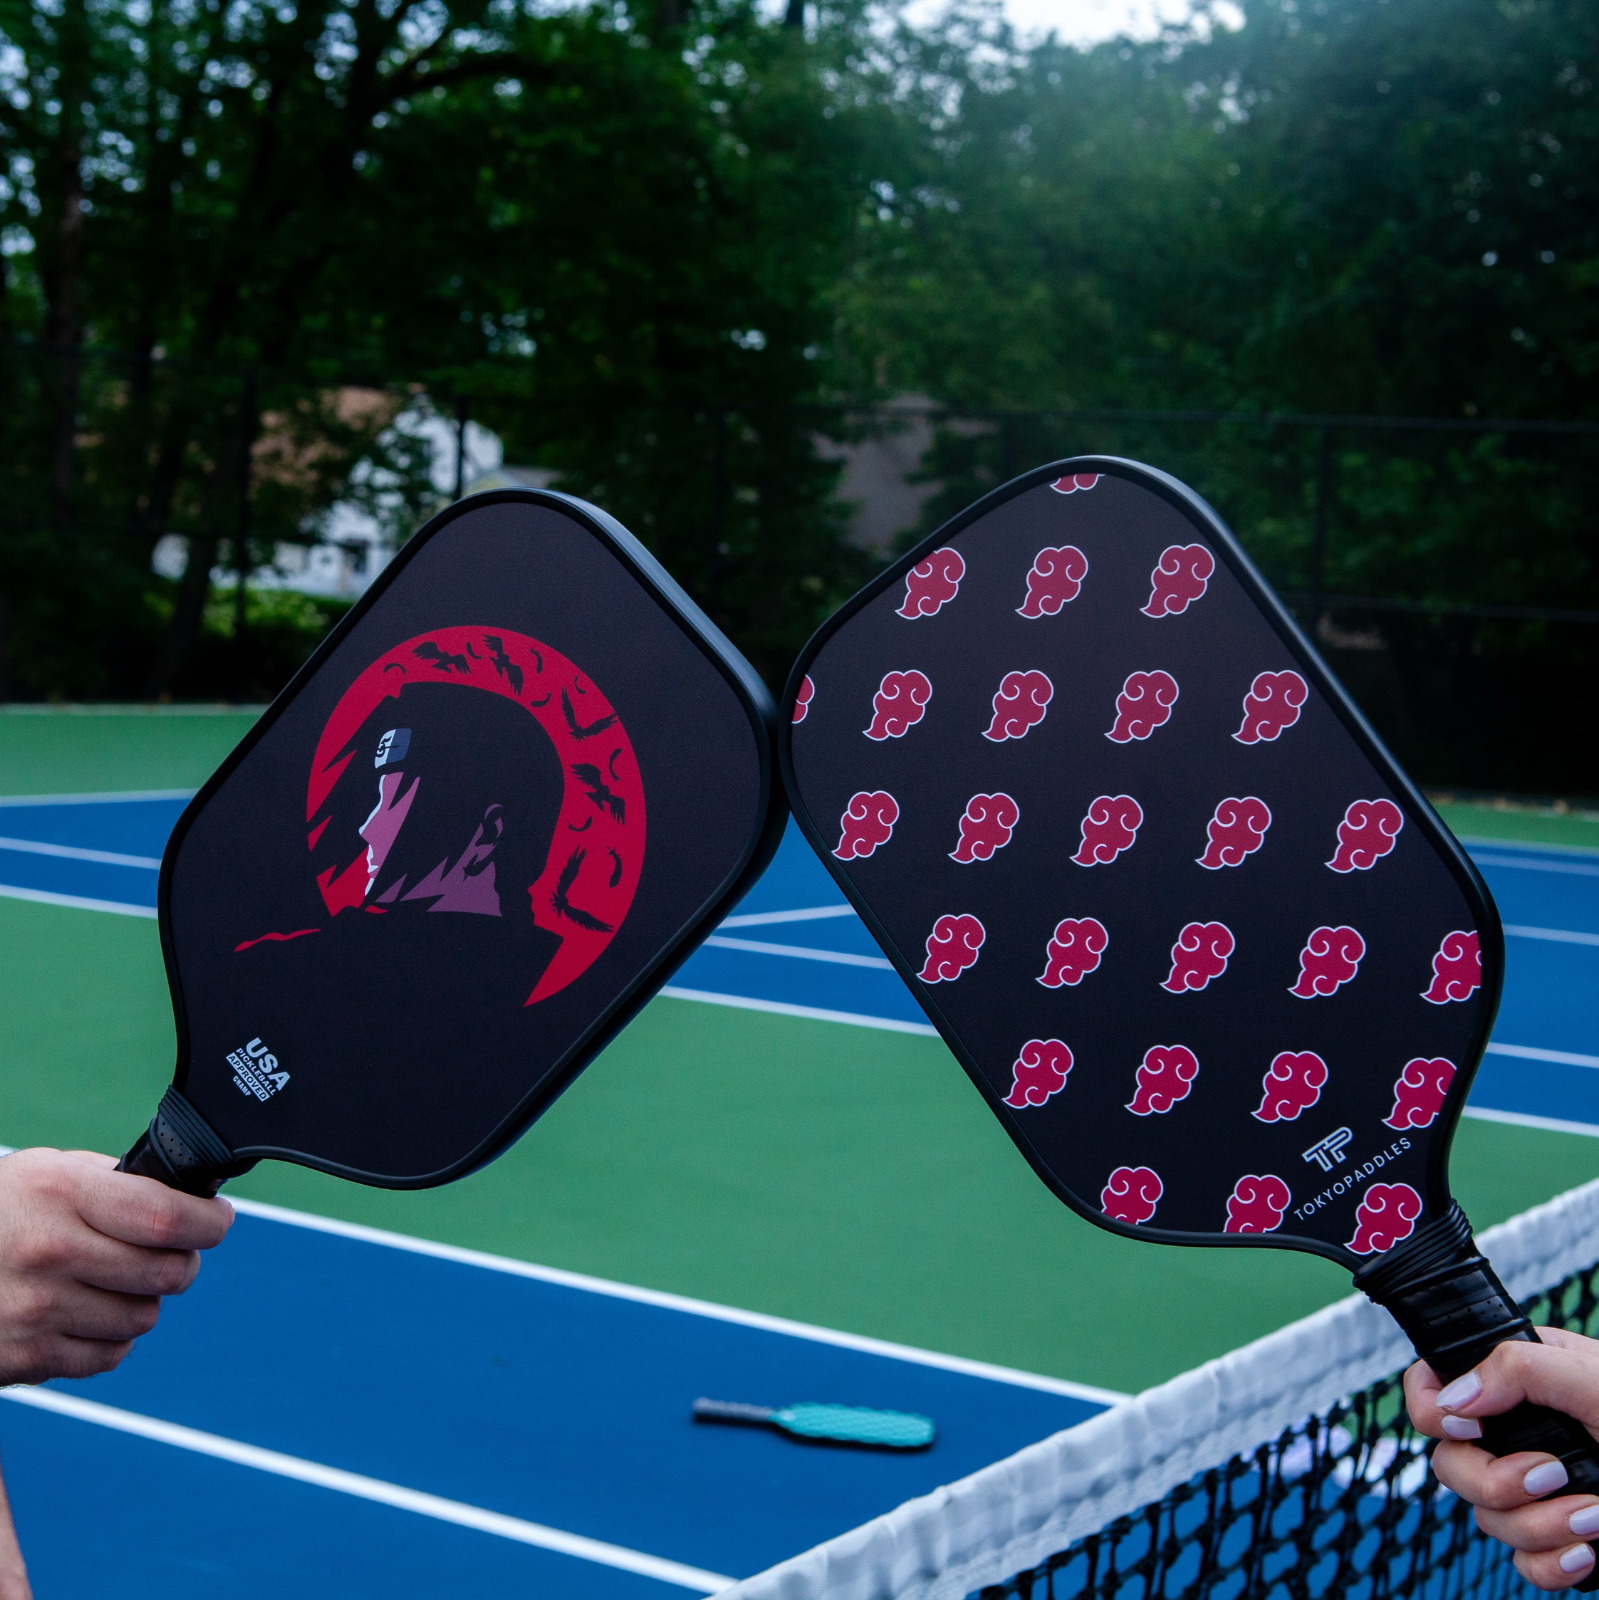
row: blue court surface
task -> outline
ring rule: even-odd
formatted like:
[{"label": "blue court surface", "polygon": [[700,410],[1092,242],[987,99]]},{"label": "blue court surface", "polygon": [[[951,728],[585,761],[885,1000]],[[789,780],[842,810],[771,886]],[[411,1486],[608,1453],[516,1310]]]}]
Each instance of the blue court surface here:
[{"label": "blue court surface", "polygon": [[[111,1582],[131,1594],[262,1596],[296,1589],[344,1597],[421,1593],[612,1597],[710,1592],[1084,1418],[1118,1397],[1109,1393],[242,1202],[234,1235],[131,1363],[94,1383],[0,1392],[0,1442],[19,1526],[47,1530],[64,1483],[98,1508],[67,1540],[29,1539],[29,1559],[40,1596],[85,1595]],[[1468,1115],[1599,1135],[1599,853],[1470,840],[1506,924],[1509,964],[1505,1001]],[[931,1035],[916,1003],[792,827],[770,871],[666,990],[681,998]],[[153,917],[160,850],[187,797],[161,794],[0,799],[0,895],[110,914]],[[929,1453],[901,1456],[802,1446],[762,1431],[695,1426],[688,1406],[697,1395],[776,1402],[813,1398],[928,1413],[941,1429]],[[167,1508],[167,1535],[152,1537],[152,1505]],[[129,1572],[128,1550],[147,1549],[149,1562]]]}]

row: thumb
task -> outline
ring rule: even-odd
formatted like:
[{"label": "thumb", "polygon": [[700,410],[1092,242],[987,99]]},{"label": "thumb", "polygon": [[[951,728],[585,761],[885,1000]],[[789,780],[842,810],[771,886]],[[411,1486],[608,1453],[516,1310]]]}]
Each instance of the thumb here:
[{"label": "thumb", "polygon": [[1444,1415],[1478,1418],[1503,1414],[1525,1399],[1576,1419],[1599,1437],[1599,1358],[1592,1350],[1548,1343],[1508,1342],[1498,1346],[1476,1368],[1443,1387],[1432,1400]]}]

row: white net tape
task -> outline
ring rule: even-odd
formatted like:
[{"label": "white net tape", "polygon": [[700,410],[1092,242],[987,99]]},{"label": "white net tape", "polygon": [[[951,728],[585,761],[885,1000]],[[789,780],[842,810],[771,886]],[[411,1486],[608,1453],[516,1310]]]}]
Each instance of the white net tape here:
[{"label": "white net tape", "polygon": [[[722,1600],[955,1600],[1028,1568],[1203,1472],[1275,1438],[1285,1427],[1404,1367],[1412,1353],[1388,1314],[1357,1294],[1112,1408],[1078,1425],[722,1591]],[[1484,1232],[1478,1241],[1511,1293],[1521,1301],[1599,1260],[1599,1180]]]}]

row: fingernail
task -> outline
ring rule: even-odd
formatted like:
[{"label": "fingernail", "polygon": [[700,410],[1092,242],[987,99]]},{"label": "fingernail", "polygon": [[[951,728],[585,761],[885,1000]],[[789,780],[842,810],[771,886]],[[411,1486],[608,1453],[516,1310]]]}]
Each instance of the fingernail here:
[{"label": "fingernail", "polygon": [[1445,1415],[1442,1420],[1442,1430],[1448,1438],[1455,1440],[1473,1440],[1482,1438],[1481,1424],[1475,1419]]},{"label": "fingernail", "polygon": [[1441,1410],[1454,1410],[1477,1398],[1482,1393],[1482,1382],[1476,1372],[1469,1372],[1448,1385],[1439,1392],[1436,1402]]},{"label": "fingernail", "polygon": [[1543,1463],[1529,1470],[1523,1480],[1524,1491],[1531,1497],[1541,1497],[1568,1484],[1568,1472],[1561,1461],[1556,1460],[1547,1463]]},{"label": "fingernail", "polygon": [[1568,1548],[1559,1557],[1559,1565],[1565,1573],[1577,1573],[1585,1570],[1594,1564],[1595,1556],[1593,1548],[1585,1543]]},{"label": "fingernail", "polygon": [[1583,1508],[1571,1514],[1568,1525],[1572,1533],[1581,1536],[1588,1536],[1599,1532],[1599,1504]]}]

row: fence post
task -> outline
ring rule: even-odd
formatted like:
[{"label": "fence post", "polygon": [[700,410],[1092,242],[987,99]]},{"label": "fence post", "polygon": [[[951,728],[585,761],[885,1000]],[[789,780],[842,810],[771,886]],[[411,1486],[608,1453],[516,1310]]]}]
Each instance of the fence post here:
[{"label": "fence post", "polygon": [[714,412],[712,539],[714,555],[720,558],[725,524],[725,507],[728,495],[728,414],[726,406],[718,406]]},{"label": "fence post", "polygon": [[247,579],[251,567],[250,544],[253,446],[257,427],[256,372],[248,369],[242,383],[236,526],[233,551],[236,574],[232,652],[232,701],[239,704],[244,698],[247,681]]},{"label": "fence post", "polygon": [[1320,431],[1320,442],[1315,497],[1311,582],[1311,626],[1313,631],[1319,624],[1324,600],[1328,522],[1332,484],[1333,459],[1331,426],[1323,426]]},{"label": "fence post", "polygon": [[465,396],[459,395],[456,398],[456,441],[457,449],[453,500],[459,501],[463,497],[465,483],[466,435],[469,417],[469,402]]}]

